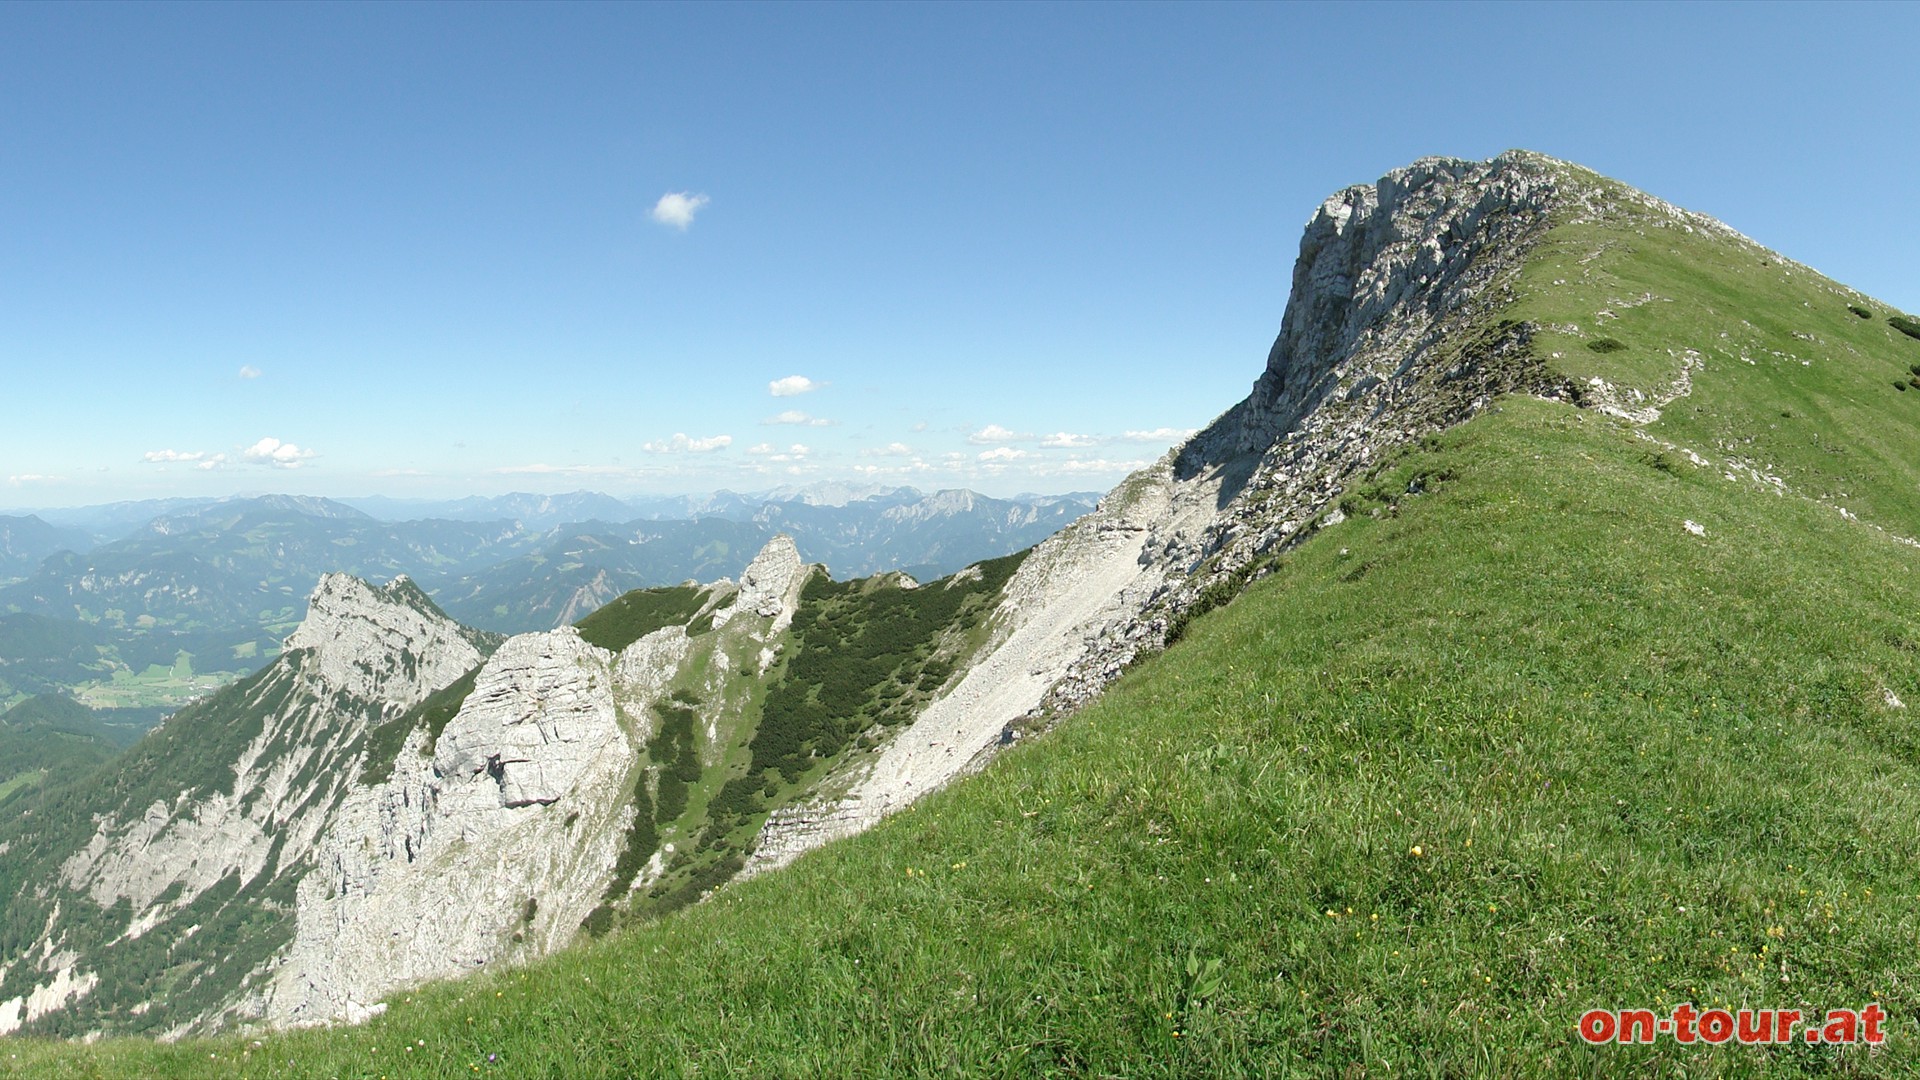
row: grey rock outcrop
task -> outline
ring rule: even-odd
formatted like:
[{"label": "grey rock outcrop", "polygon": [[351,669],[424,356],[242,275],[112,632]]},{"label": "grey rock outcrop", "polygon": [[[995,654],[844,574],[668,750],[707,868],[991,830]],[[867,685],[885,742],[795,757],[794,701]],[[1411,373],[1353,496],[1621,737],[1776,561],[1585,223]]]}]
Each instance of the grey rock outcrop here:
[{"label": "grey rock outcrop", "polygon": [[[314,870],[299,881],[296,936],[275,969],[259,1015],[277,1027],[364,1019],[394,990],[494,963],[541,955],[569,942],[610,885],[621,890],[631,883],[609,881],[633,815],[632,789],[643,746],[654,731],[653,707],[681,677],[694,645],[685,626],[671,625],[647,634],[615,654],[586,642],[573,627],[508,639],[476,674],[472,689],[429,750],[424,732],[416,732],[385,782],[349,790],[314,852]],[[743,651],[760,648],[790,622],[808,573],[790,539],[780,535],[752,561],[728,604],[710,618],[720,639],[737,634]]]},{"label": "grey rock outcrop", "polygon": [[[403,578],[381,589],[344,575],[327,575],[312,594],[308,616],[288,641],[287,653],[244,692],[260,722],[259,732],[237,749],[224,783],[186,785],[175,796],[99,817],[89,841],[58,865],[58,884],[109,910],[124,900],[133,914],[123,936],[135,940],[230,878],[241,888],[296,870],[311,853],[331,811],[351,781],[354,748],[370,726],[417,703],[477,664],[482,654],[471,639]],[[92,989],[91,973],[71,967],[81,959],[61,947],[67,934],[56,916],[35,950],[50,981],[13,1012],[16,1024],[43,1014]],[[59,1003],[46,999],[59,988]]]},{"label": "grey rock outcrop", "polygon": [[290,1025],[365,1017],[389,991],[478,967],[510,953],[534,955],[565,943],[586,916],[615,857],[628,774],[645,731],[622,723],[614,705],[613,655],[584,642],[571,627],[510,639],[488,660],[430,757],[418,732],[386,782],[349,791],[299,885],[296,936],[276,970],[264,1012],[270,1022]]}]

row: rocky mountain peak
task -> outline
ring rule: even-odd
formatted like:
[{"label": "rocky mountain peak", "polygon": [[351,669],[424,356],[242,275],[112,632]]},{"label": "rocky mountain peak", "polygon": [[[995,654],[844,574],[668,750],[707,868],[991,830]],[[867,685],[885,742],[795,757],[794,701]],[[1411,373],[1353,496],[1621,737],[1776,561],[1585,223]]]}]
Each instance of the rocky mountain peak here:
[{"label": "rocky mountain peak", "polygon": [[[1294,270],[1290,298],[1265,370],[1245,404],[1236,449],[1261,450],[1293,428],[1343,381],[1349,359],[1373,351],[1374,340],[1390,330],[1396,338],[1390,351],[1406,365],[1435,338],[1445,316],[1476,296],[1498,267],[1518,257],[1532,238],[1545,231],[1570,167],[1538,153],[1511,151],[1484,162],[1432,156],[1390,172],[1374,183],[1347,187],[1326,199],[1306,225]],[[1384,380],[1402,372],[1385,370],[1369,374]]]},{"label": "rocky mountain peak", "polygon": [[308,616],[286,641],[287,652],[307,651],[306,674],[330,692],[343,692],[361,701],[379,701],[405,708],[417,703],[434,690],[457,679],[480,662],[483,655],[460,626],[440,612],[412,582],[403,576],[377,588],[352,575],[336,573],[323,576],[310,598]]},{"label": "rocky mountain peak", "polygon": [[743,572],[739,597],[736,602],[739,610],[751,610],[771,617],[779,612],[805,568],[792,537],[781,533],[771,539]]}]

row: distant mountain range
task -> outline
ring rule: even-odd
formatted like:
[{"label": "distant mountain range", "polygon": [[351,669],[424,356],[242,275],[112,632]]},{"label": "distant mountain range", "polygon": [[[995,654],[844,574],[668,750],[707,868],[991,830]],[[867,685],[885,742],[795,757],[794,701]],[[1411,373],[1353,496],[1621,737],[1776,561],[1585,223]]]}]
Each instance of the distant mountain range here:
[{"label": "distant mountain range", "polygon": [[13,580],[27,576],[47,557],[62,550],[83,550],[94,545],[94,538],[84,530],[58,527],[37,516],[0,516],[0,581]]},{"label": "distant mountain range", "polygon": [[731,492],[625,501],[602,493],[516,494],[439,502],[270,495],[230,499],[129,502],[0,518],[0,706],[29,693],[70,692],[94,708],[122,710],[120,723],[152,718],[263,663],[305,615],[305,598],[322,574],[339,571],[381,580],[408,574],[455,617],[475,627],[507,633],[546,629],[572,622],[631,589],[736,576],[774,534],[792,535],[804,557],[843,577],[898,569],[924,581],[1032,545],[1094,507],[1095,492],[996,499],[963,490],[936,492],[836,484],[745,494]]}]

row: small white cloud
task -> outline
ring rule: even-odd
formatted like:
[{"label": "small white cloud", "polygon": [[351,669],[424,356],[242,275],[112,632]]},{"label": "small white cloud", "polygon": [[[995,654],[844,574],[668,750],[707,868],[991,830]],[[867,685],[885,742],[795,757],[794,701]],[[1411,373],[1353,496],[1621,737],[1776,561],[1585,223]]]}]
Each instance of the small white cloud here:
[{"label": "small white cloud", "polygon": [[691,438],[683,433],[675,433],[670,439],[643,443],[641,448],[648,453],[671,453],[692,452],[696,453],[717,451],[730,446],[733,440],[732,435],[722,434],[706,438]]},{"label": "small white cloud", "polygon": [[1162,427],[1157,429],[1127,431],[1123,437],[1129,441],[1156,443],[1173,443],[1189,437],[1195,433],[1197,429]]},{"label": "small white cloud", "polygon": [[771,443],[763,442],[749,447],[746,452],[751,455],[764,455],[773,453],[777,450]]},{"label": "small white cloud", "polygon": [[63,477],[41,474],[18,474],[9,476],[7,480],[8,485],[16,487],[37,484],[61,482]]},{"label": "small white cloud", "polygon": [[1040,442],[1040,446],[1044,448],[1058,448],[1077,449],[1093,447],[1097,444],[1098,440],[1091,436],[1064,432],[1057,432],[1043,437]]},{"label": "small white cloud", "polygon": [[650,212],[651,219],[659,223],[684,231],[693,223],[695,215],[710,202],[708,195],[683,192],[662,194]]},{"label": "small white cloud", "polygon": [[990,424],[968,436],[968,441],[978,445],[985,445],[1002,442],[1012,441],[1031,440],[1034,436],[1028,433],[1018,433],[997,424]]},{"label": "small white cloud", "polygon": [[769,382],[769,390],[772,396],[779,397],[797,396],[820,388],[823,384],[800,375],[792,375]]},{"label": "small white cloud", "polygon": [[252,365],[242,365],[238,372],[238,377],[244,380],[258,379],[262,374],[260,369]]},{"label": "small white cloud", "polygon": [[908,445],[898,442],[892,442],[883,447],[862,449],[859,453],[863,457],[901,457],[910,456],[915,452]]},{"label": "small white cloud", "polygon": [[205,452],[181,452],[169,449],[154,451],[148,451],[142,456],[145,462],[156,463],[197,462],[206,459],[211,455]]},{"label": "small white cloud", "polygon": [[1017,460],[1028,457],[1029,452],[1009,447],[1000,447],[995,449],[979,453],[976,459],[982,462],[1001,463]]},{"label": "small white cloud", "polygon": [[318,456],[317,452],[271,437],[265,437],[243,451],[243,458],[249,462],[283,468],[297,468],[304,461]]},{"label": "small white cloud", "polygon": [[928,423],[924,421],[920,421],[913,425],[911,430],[917,433],[926,431],[929,427]]},{"label": "small white cloud", "polygon": [[211,470],[222,468],[229,459],[225,453],[215,453],[200,461],[195,467],[200,470]]},{"label": "small white cloud", "polygon": [[764,425],[784,425],[829,426],[835,423],[833,420],[812,416],[802,411],[796,410],[787,410],[760,422]]},{"label": "small white cloud", "polygon": [[403,468],[385,468],[371,471],[370,476],[383,478],[402,477],[419,477],[432,475],[422,470]]}]

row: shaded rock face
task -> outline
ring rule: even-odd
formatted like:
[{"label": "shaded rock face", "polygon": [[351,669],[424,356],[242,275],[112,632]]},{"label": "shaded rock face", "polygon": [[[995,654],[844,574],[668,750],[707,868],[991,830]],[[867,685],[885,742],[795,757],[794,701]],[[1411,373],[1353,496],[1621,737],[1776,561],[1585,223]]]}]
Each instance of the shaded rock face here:
[{"label": "shaded rock face", "polygon": [[1375,184],[1350,187],[1326,199],[1306,227],[1295,266],[1289,302],[1265,369],[1237,416],[1236,451],[1262,451],[1294,428],[1337,387],[1351,391],[1346,369],[1373,352],[1392,351],[1395,364],[1367,372],[1376,379],[1405,373],[1436,340],[1448,317],[1474,301],[1501,269],[1516,265],[1546,227],[1556,200],[1555,161],[1516,151],[1486,162],[1430,158],[1387,174]]}]

